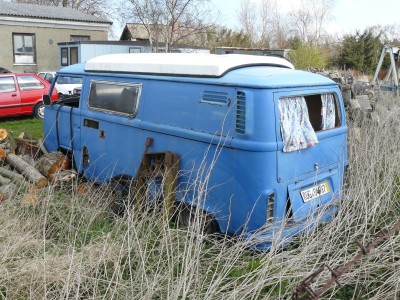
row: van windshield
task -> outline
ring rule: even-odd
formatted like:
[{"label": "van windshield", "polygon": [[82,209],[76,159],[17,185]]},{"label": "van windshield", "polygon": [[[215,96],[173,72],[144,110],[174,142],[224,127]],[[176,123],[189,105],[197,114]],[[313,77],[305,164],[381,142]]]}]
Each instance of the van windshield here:
[{"label": "van windshield", "polygon": [[341,118],[337,100],[334,94],[330,93],[328,94],[322,94],[282,97],[279,100],[280,126],[284,146],[283,151],[288,152],[300,150],[314,145],[318,143],[318,132],[329,130],[339,127]]},{"label": "van windshield", "polygon": [[83,78],[79,76],[68,76],[58,75],[55,79],[54,87],[57,91],[59,98],[59,102],[61,102],[65,105],[69,106],[78,107],[79,105],[80,92],[82,87]]}]

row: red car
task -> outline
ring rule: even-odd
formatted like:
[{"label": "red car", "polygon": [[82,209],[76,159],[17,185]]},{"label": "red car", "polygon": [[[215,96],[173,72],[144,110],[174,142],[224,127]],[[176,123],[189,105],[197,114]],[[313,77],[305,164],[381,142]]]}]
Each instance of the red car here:
[{"label": "red car", "polygon": [[[46,81],[35,74],[25,73],[6,73],[4,74],[0,74],[0,117],[4,117],[20,115],[33,115],[40,119],[44,119],[44,105],[42,101],[42,95],[48,93],[50,86],[49,82]],[[58,98],[58,93],[54,88],[51,97],[52,101],[56,101]]]}]

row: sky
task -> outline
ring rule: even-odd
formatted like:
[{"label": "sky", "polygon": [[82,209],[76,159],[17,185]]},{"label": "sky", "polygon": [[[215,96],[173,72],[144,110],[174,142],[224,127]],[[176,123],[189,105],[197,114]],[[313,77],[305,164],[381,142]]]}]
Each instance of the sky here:
[{"label": "sky", "polygon": [[[378,25],[388,25],[393,24],[400,25],[400,2],[397,0],[336,0],[336,4],[333,13],[333,18],[329,23],[327,27],[328,34],[332,34],[337,33],[340,37],[344,34],[353,34],[357,29],[362,31],[369,26]],[[222,25],[232,28],[238,28],[238,24],[236,20],[238,12],[240,8],[240,0],[212,0],[213,4],[219,9],[222,14],[220,18]],[[290,7],[296,3],[301,2],[298,0],[277,0],[283,11],[288,11]]]}]

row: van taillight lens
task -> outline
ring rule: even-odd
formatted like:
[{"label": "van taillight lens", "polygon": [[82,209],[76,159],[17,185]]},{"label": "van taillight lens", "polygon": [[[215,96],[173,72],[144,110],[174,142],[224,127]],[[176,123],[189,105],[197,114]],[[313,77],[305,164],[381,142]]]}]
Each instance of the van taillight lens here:
[{"label": "van taillight lens", "polygon": [[266,219],[266,224],[271,224],[273,223],[274,215],[275,194],[276,193],[269,193],[267,197],[267,202]]}]

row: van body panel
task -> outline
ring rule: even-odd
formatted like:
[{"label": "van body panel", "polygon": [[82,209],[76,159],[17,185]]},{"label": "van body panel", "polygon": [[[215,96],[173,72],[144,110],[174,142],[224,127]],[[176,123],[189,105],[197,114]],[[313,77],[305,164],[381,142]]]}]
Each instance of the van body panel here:
[{"label": "van body panel", "polygon": [[[327,170],[322,170],[320,174],[315,174],[315,176],[300,181],[296,181],[288,186],[288,193],[294,221],[298,222],[307,218],[315,212],[319,208],[329,203],[333,199],[339,200],[340,195],[341,185],[339,184],[341,176],[338,165]],[[301,191],[308,189],[320,183],[324,183],[328,184],[329,189],[328,193],[306,203],[302,198]]]},{"label": "van body panel", "polygon": [[[329,79],[315,74],[284,68],[265,66],[248,66],[235,69],[219,77],[174,76],[151,74],[137,74],[125,72],[84,72],[84,64],[63,68],[56,76],[80,76],[84,79],[81,92],[72,105],[67,102],[60,102],[46,108],[44,129],[45,145],[49,151],[59,150],[71,153],[78,172],[88,179],[99,183],[106,182],[119,175],[136,176],[145,150],[146,139],[150,138],[154,140],[148,151],[154,153],[169,151],[180,156],[179,173],[177,180],[176,200],[197,207],[214,216],[222,232],[234,235],[241,235],[258,240],[257,248],[267,249],[279,226],[288,226],[281,232],[284,239],[305,229],[306,220],[316,215],[320,209],[327,209],[322,219],[330,220],[335,209],[331,209],[340,198],[347,158],[346,145],[347,131],[343,101],[337,84]],[[323,95],[330,95],[336,105],[334,126],[328,130],[314,130],[318,143],[311,147],[285,153],[281,123],[280,100],[289,97],[303,97],[310,109],[310,118],[318,119],[318,110],[322,102]],[[90,106],[96,94],[96,82],[106,82],[113,86],[140,86],[136,113],[129,115]],[[313,112],[314,101],[317,105],[317,113]]]},{"label": "van body panel", "polygon": [[81,148],[80,143],[80,121],[81,123],[80,109],[72,107],[59,105],[55,104],[54,106],[49,106],[45,107],[45,112],[52,116],[58,122],[53,122],[47,127],[45,136],[46,144],[50,151],[54,151],[59,148],[67,149],[71,151],[79,150]]}]

